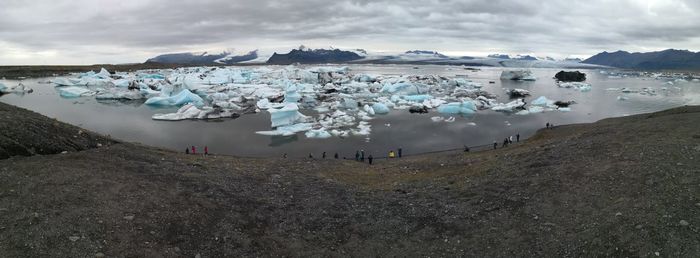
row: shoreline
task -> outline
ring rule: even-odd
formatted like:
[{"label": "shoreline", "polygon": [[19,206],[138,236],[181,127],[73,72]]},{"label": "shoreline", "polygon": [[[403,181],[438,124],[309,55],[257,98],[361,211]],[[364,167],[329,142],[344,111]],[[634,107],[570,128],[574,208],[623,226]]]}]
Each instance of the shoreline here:
[{"label": "shoreline", "polygon": [[604,119],[594,123],[557,126],[554,130],[540,130],[532,137],[512,147],[489,151],[428,154],[368,166],[351,160],[318,159],[244,158],[221,155],[204,157],[114,140],[104,137],[21,108],[0,103],[0,149],[7,149],[7,135],[20,133],[26,137],[18,143],[35,147],[50,143],[76,148],[74,152],[0,158],[0,253],[11,256],[161,256],[239,257],[244,256],[496,256],[527,257],[573,256],[655,256],[694,257],[700,250],[698,232],[700,205],[700,135],[695,125],[700,124],[700,106],[687,106],[654,113]]}]

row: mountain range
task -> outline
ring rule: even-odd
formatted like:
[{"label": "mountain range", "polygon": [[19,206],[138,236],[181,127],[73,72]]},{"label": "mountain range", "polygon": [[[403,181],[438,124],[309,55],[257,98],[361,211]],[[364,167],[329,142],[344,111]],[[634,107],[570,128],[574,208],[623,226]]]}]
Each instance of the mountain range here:
[{"label": "mountain range", "polygon": [[681,50],[669,49],[661,51],[641,53],[630,53],[625,51],[607,52],[603,52],[595,55],[583,61],[583,63],[630,69],[700,69],[700,52],[693,52],[686,50]]}]

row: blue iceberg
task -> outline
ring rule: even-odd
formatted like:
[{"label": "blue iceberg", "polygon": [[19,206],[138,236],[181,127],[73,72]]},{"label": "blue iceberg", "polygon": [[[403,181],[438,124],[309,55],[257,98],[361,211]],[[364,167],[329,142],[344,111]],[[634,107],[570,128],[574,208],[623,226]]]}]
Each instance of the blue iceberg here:
[{"label": "blue iceberg", "polygon": [[471,101],[465,101],[463,102],[454,102],[442,105],[438,107],[438,111],[439,113],[448,114],[453,114],[470,115],[475,113],[477,109],[476,105]]},{"label": "blue iceberg", "polygon": [[146,100],[145,104],[150,105],[173,106],[178,106],[190,103],[192,103],[197,106],[201,106],[205,103],[202,98],[186,89],[184,89],[177,94],[172,96],[160,96],[152,97]]}]

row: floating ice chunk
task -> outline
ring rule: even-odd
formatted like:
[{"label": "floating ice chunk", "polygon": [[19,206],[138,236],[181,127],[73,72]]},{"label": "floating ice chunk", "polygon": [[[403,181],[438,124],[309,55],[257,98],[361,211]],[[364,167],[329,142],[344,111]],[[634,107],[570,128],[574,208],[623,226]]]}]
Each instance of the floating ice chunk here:
[{"label": "floating ice chunk", "polygon": [[94,78],[105,79],[109,79],[111,75],[105,68],[101,68],[100,72],[96,74],[93,76]]},{"label": "floating ice chunk", "polygon": [[374,116],[375,114],[374,109],[367,104],[366,103],[363,107],[364,112],[365,112],[369,115]]},{"label": "floating ice chunk", "polygon": [[299,87],[295,84],[291,84],[291,83],[286,86],[284,97],[284,102],[287,103],[294,103],[299,102],[299,100],[303,97],[298,93]]},{"label": "floating ice chunk", "polygon": [[83,87],[69,86],[70,87],[65,87],[59,88],[59,92],[60,96],[68,98],[73,98],[86,96],[90,96],[95,94],[95,92]]},{"label": "floating ice chunk", "polygon": [[555,102],[555,101],[545,98],[547,97],[541,96],[536,99],[532,101],[531,102],[530,104],[534,106],[549,107],[556,107]]},{"label": "floating ice chunk", "polygon": [[366,74],[358,74],[353,77],[353,79],[354,81],[367,83],[368,82],[373,82],[377,81],[377,76]]},{"label": "floating ice chunk", "polygon": [[619,91],[622,89],[618,88],[606,88],[606,91]]},{"label": "floating ice chunk", "polygon": [[567,107],[559,107],[558,110],[562,112],[570,112],[571,110],[571,108]]},{"label": "floating ice chunk", "polygon": [[73,81],[66,78],[54,78],[54,79],[50,81],[57,86],[72,86],[77,85]]},{"label": "floating ice chunk", "polygon": [[415,102],[422,102],[426,100],[430,99],[433,97],[430,95],[406,95],[408,96],[403,96],[403,99],[408,101]]},{"label": "floating ice chunk", "polygon": [[202,98],[186,89],[184,89],[177,94],[172,96],[158,96],[149,98],[145,103],[147,105],[177,106],[182,105],[189,103],[193,103],[197,106],[201,106],[204,103]]},{"label": "floating ice chunk", "polygon": [[115,88],[111,88],[101,91],[96,94],[96,99],[100,99],[104,100],[109,99],[120,99],[133,100],[142,99],[143,97],[140,91],[131,90]]},{"label": "floating ice chunk", "polygon": [[137,77],[141,79],[151,79],[164,80],[165,78],[165,76],[161,74],[151,73],[140,73],[136,75],[138,76]]},{"label": "floating ice chunk", "polygon": [[439,113],[448,114],[454,114],[469,115],[474,114],[477,109],[475,104],[471,101],[465,101],[461,102],[454,102],[446,104],[439,106],[437,110],[438,110]]},{"label": "floating ice chunk", "polygon": [[430,109],[433,108],[437,107],[446,103],[446,101],[442,99],[435,98],[431,98],[431,99],[424,100],[422,104],[428,108]]},{"label": "floating ice chunk", "polygon": [[372,109],[373,109],[375,114],[388,114],[390,111],[388,107],[385,104],[381,103],[375,103],[372,105]]},{"label": "floating ice chunk", "polygon": [[431,120],[434,122],[441,122],[445,120],[446,119],[440,116],[433,116],[435,117],[431,117]]},{"label": "floating ice chunk", "polygon": [[474,126],[478,125],[474,122],[468,122],[467,125]]},{"label": "floating ice chunk", "polygon": [[627,88],[622,88],[621,91],[623,93],[638,93],[639,91],[640,90]]},{"label": "floating ice chunk", "polygon": [[532,72],[528,70],[510,70],[508,71],[502,71],[500,78],[502,80],[510,80],[529,81],[535,81],[536,79],[532,74]]},{"label": "floating ice chunk", "polygon": [[518,99],[505,104],[498,104],[494,105],[491,109],[494,111],[499,111],[512,112],[516,110],[519,110],[524,109],[525,104],[526,104],[523,99]]},{"label": "floating ice chunk", "polygon": [[315,73],[333,73],[346,74],[350,70],[348,66],[343,66],[341,67],[315,67],[307,69],[307,71]]},{"label": "floating ice chunk", "polygon": [[125,88],[129,87],[130,83],[131,82],[127,79],[117,79],[119,80],[115,80],[111,83],[113,83],[115,87],[120,87]]},{"label": "floating ice chunk", "polygon": [[275,127],[284,126],[290,125],[305,121],[307,117],[300,113],[297,104],[291,103],[286,103],[283,107],[279,108],[273,108],[267,109],[271,116],[271,127]]},{"label": "floating ice chunk", "polygon": [[451,123],[456,121],[456,118],[454,117],[450,117],[446,119],[445,120],[446,123]]},{"label": "floating ice chunk", "polygon": [[371,133],[371,126],[368,122],[364,121],[361,121],[357,127],[357,129],[356,130],[352,130],[352,133],[355,135],[364,135],[364,136],[372,134]]},{"label": "floating ice chunk", "polygon": [[1,94],[14,93],[30,93],[34,90],[30,88],[25,86],[21,83],[15,86],[8,86],[4,85],[6,84],[0,83],[0,96]]},{"label": "floating ice chunk", "polygon": [[618,96],[617,99],[619,101],[624,101],[629,99],[628,97],[622,96]]},{"label": "floating ice chunk", "polygon": [[354,110],[358,108],[358,102],[355,100],[351,98],[343,98],[341,102],[341,104],[342,108],[347,109]]},{"label": "floating ice chunk", "polygon": [[577,82],[560,82],[559,84],[558,82],[558,87],[563,88],[574,88],[582,92],[587,92],[591,90],[591,85],[587,83]]},{"label": "floating ice chunk", "polygon": [[507,89],[506,92],[512,98],[525,97],[530,95],[530,93],[528,90],[520,89]]},{"label": "floating ice chunk", "polygon": [[305,134],[307,138],[323,139],[330,138],[332,137],[331,133],[330,133],[323,128],[315,130],[313,129],[306,132]]},{"label": "floating ice chunk", "polygon": [[380,91],[380,92],[384,93],[388,93],[404,95],[414,95],[425,94],[428,90],[426,86],[421,84],[416,84],[409,82],[399,82],[393,84],[389,83],[385,84]]},{"label": "floating ice chunk", "polygon": [[297,133],[307,131],[312,129],[313,125],[312,123],[299,123],[297,124],[287,125],[278,127],[274,130],[266,131],[259,131],[255,133],[258,134],[272,136],[289,136],[294,135]]},{"label": "floating ice chunk", "polygon": [[450,79],[447,83],[448,86],[453,87],[459,87],[476,88],[480,88],[484,86],[480,83],[477,83],[470,80],[468,80],[464,78],[452,78],[454,79]]}]

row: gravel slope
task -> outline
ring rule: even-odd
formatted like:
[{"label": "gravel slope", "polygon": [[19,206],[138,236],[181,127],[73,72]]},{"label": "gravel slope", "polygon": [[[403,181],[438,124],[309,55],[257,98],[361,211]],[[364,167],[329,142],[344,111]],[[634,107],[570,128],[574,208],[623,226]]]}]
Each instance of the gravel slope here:
[{"label": "gravel slope", "polygon": [[[666,257],[698,257],[700,247],[700,107],[685,107],[652,114],[602,120],[592,124],[560,126],[550,130],[542,130],[520,145],[492,151],[427,155],[382,162],[372,166],[351,161],[292,159],[248,159],[225,156],[195,156],[129,143],[110,142],[99,147],[91,141],[64,154],[36,156],[15,156],[0,161],[0,255],[9,257],[178,257],[321,256],[358,256],[575,257],[586,256],[645,257]],[[31,125],[36,137],[50,135],[56,139],[71,139],[75,129],[62,133],[45,124],[50,121],[33,112],[0,104],[0,122],[4,136]],[[30,141],[34,147],[62,141],[35,142],[29,137],[16,142]]]}]

